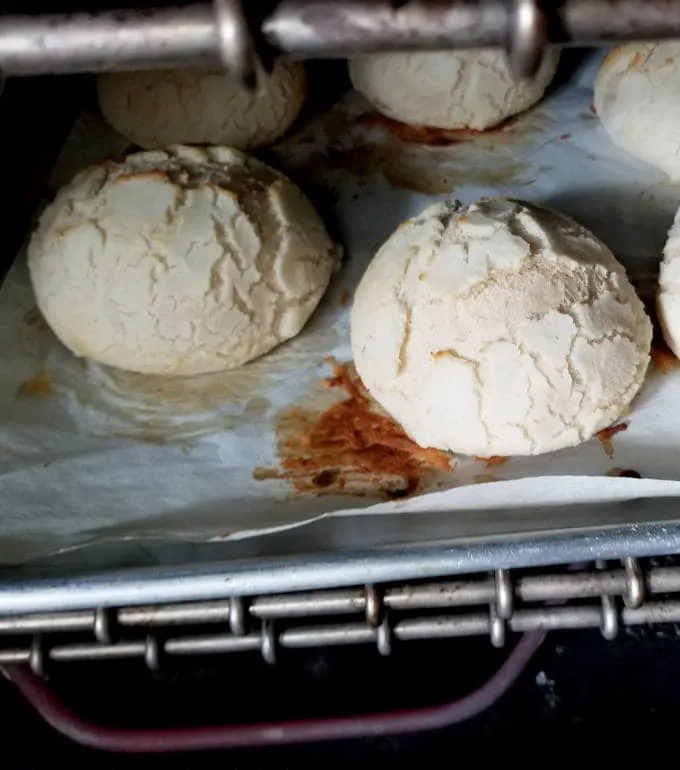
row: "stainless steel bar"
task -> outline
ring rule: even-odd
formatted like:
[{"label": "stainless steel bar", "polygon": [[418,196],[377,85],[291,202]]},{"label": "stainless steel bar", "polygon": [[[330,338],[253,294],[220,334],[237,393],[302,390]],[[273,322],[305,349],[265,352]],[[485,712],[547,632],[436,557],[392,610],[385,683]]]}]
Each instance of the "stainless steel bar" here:
[{"label": "stainless steel bar", "polygon": [[409,2],[395,3],[390,0],[377,0],[371,3],[360,0],[282,0],[263,25],[263,36],[274,48],[292,56],[301,58],[342,57],[354,54],[396,50],[496,46],[506,44],[509,28],[509,10],[511,5],[503,0],[465,0],[452,3],[430,2]]},{"label": "stainless steel bar", "polygon": [[[274,47],[289,55],[306,58],[343,56],[397,49],[427,49],[459,47],[505,46],[509,39],[514,3],[501,0],[459,0],[454,3],[412,1],[399,3],[383,0],[368,2],[360,0],[282,0],[263,26],[264,36]],[[552,42],[570,45],[588,45],[629,40],[647,40],[680,36],[680,3],[674,0],[565,0],[559,3],[545,2],[538,4],[547,16],[549,36]]]},{"label": "stainless steel bar", "polygon": [[680,567],[665,567],[661,568],[654,568],[649,571],[647,577],[647,582],[649,590],[653,593],[672,593],[680,591]]},{"label": "stainless steel bar", "polygon": [[[25,75],[220,63],[244,79],[249,57],[253,58],[252,43],[235,0],[219,0],[215,6],[207,3],[180,8],[163,8],[146,12],[133,11],[26,17],[0,17],[0,70],[10,75]],[[263,38],[279,53],[298,58],[334,57],[393,50],[422,50],[455,47],[507,46],[514,28],[514,14],[518,12],[517,0],[458,0],[454,3],[443,3],[436,0],[413,0],[396,3],[388,0],[282,0],[262,24]],[[563,45],[588,45],[631,40],[646,40],[680,36],[680,0],[566,0],[558,4],[542,3],[550,41]]]},{"label": "stainless steel bar", "polygon": [[[38,642],[27,648],[0,648],[0,665],[31,662],[40,669],[53,662],[70,662],[93,660],[145,659],[149,662],[149,653],[157,648],[158,655],[170,657],[241,652],[263,652],[269,633],[263,625],[262,631],[240,636],[224,633],[174,637],[163,640],[144,639],[114,643],[79,642],[65,644]],[[488,635],[492,632],[492,619],[488,612],[476,612],[467,614],[399,619],[391,628],[373,628],[365,622],[357,622],[288,628],[272,636],[273,643],[283,648],[305,648],[362,644],[375,644],[381,649],[381,637],[387,635],[399,641],[412,641]],[[603,628],[604,620],[603,608],[599,605],[567,606],[517,610],[507,622],[508,629],[514,632]],[[638,608],[623,608],[618,612],[622,626],[675,623],[680,622],[680,600],[648,603]]]},{"label": "stainless steel bar", "polygon": [[322,646],[332,646],[365,643],[375,641],[375,630],[365,624],[354,623],[324,627],[289,629],[285,630],[279,637],[279,644],[284,647],[297,648],[306,648]]},{"label": "stainless steel bar", "polygon": [[56,646],[46,651],[45,656],[48,660],[58,662],[70,662],[86,660],[110,660],[132,658],[143,658],[146,648],[144,641],[139,642],[135,641],[108,645],[95,643],[87,644],[77,644]]},{"label": "stainless steel bar", "polygon": [[490,619],[488,614],[475,613],[470,615],[455,617],[442,617],[438,618],[405,620],[397,623],[393,631],[395,638],[403,641],[480,635],[488,634],[490,630]]},{"label": "stainless steel bar", "polygon": [[571,607],[545,608],[538,610],[518,610],[509,621],[510,628],[514,631],[537,630],[559,630],[597,628],[600,624],[602,615],[599,606],[587,606],[583,607]]},{"label": "stainless steel bar", "polygon": [[170,655],[215,654],[234,652],[256,651],[260,649],[261,639],[259,635],[254,634],[249,636],[237,637],[230,635],[222,635],[180,638],[167,640],[164,646],[164,653]]},{"label": "stainless steel bar", "polygon": [[252,602],[249,608],[249,614],[254,617],[274,619],[278,618],[301,617],[320,615],[331,615],[364,612],[366,602],[364,590],[341,590],[300,594],[271,596],[258,598]]},{"label": "stainless steel bar", "polygon": [[0,634],[16,634],[62,632],[67,631],[89,631],[93,629],[94,619],[94,612],[86,611],[71,612],[0,617]]},{"label": "stainless steel bar", "polygon": [[[628,588],[626,570],[621,569],[520,577],[514,581],[514,596],[523,603],[561,601],[599,597],[604,594],[626,596]],[[399,612],[487,605],[495,601],[496,594],[493,578],[476,578],[390,587],[384,589],[382,601],[385,608]],[[247,615],[256,620],[296,619],[365,613],[366,609],[366,592],[362,589],[341,589],[337,590],[255,597],[247,606]],[[189,602],[175,604],[122,608],[112,613],[113,623],[124,628],[151,628],[197,624],[231,624],[231,602],[228,598],[215,601]],[[69,612],[0,616],[0,635],[92,631],[95,626],[95,611],[73,611]],[[651,595],[680,593],[680,567],[651,568],[643,577]]]},{"label": "stainless steel bar", "polygon": [[230,615],[230,600],[220,600],[213,602],[202,602],[134,608],[124,608],[118,611],[116,621],[121,626],[129,627],[144,626],[153,627],[197,623],[228,623]]},{"label": "stainless steel bar", "polygon": [[127,11],[20,17],[0,17],[0,70],[9,75],[55,74],[118,69],[140,69],[184,64],[219,63],[219,39],[215,12],[209,3],[178,8],[162,8],[149,12]]},{"label": "stainless steel bar", "polygon": [[384,599],[385,606],[391,609],[402,611],[417,609],[464,606],[480,604],[487,604],[495,598],[495,588],[493,578],[441,582],[412,586],[402,586],[386,589]]},{"label": "stainless steel bar", "polygon": [[[540,601],[557,601],[571,599],[597,597],[603,594],[623,594],[626,589],[626,573],[622,570],[605,570],[598,572],[590,572],[549,575],[537,577],[526,577],[518,581],[516,591],[518,598],[525,602]],[[677,589],[680,590],[680,582]]]}]

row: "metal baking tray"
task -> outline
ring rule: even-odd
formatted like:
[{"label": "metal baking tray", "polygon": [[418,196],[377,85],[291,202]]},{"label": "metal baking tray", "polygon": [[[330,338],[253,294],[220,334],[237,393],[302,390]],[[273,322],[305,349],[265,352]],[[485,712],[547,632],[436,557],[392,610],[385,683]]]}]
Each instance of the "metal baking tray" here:
[{"label": "metal baking tray", "polygon": [[[292,530],[234,542],[193,543],[123,540],[64,552],[50,558],[0,569],[0,665],[18,688],[55,728],[84,744],[113,750],[148,751],[264,744],[390,733],[445,725],[476,714],[511,687],[549,630],[600,627],[605,638],[612,639],[623,626],[680,621],[680,570],[645,559],[680,552],[680,500],[659,498],[599,504],[527,507],[510,515],[502,507],[485,511],[427,512],[376,517],[326,518]],[[142,659],[153,672],[169,658],[255,652],[274,664],[281,649],[372,644],[382,656],[404,641],[483,636],[500,647],[517,634],[524,634],[498,673],[478,691],[456,703],[410,713],[299,723],[136,733],[91,726],[71,714],[39,681],[55,666],[77,661]],[[18,192],[9,202],[2,268],[6,273],[31,226],[42,186],[76,115],[91,94],[86,77],[10,81],[0,101],[0,136],[14,151],[8,160],[5,184]],[[43,128],[46,110],[50,116],[48,139]]]},{"label": "metal baking tray", "polygon": [[[261,595],[446,577],[459,574],[677,553],[680,549],[680,501],[672,498],[592,504],[526,507],[510,516],[501,508],[483,511],[425,512],[392,516],[353,517],[350,521],[328,518],[283,532],[269,534],[250,540],[204,543],[123,540],[64,552],[53,557],[0,569],[0,614],[86,610]],[[0,103],[0,125],[5,145],[17,148],[9,162],[8,183],[21,192],[12,200],[8,220],[16,227],[5,239],[3,267],[7,270],[29,227],[45,179],[83,99],[92,98],[86,76],[11,80]],[[50,141],[45,140],[42,117],[47,109],[51,117]]]}]

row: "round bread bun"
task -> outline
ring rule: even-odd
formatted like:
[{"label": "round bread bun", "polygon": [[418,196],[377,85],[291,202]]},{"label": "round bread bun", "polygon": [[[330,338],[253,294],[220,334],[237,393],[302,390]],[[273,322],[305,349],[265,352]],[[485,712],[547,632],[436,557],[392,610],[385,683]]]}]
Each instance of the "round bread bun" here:
[{"label": "round bread bun", "polygon": [[604,128],[613,142],[628,153],[663,171],[673,179],[680,179],[680,43],[675,41],[645,44],[631,44],[615,47],[602,62],[594,84],[594,106]]},{"label": "round bread bun", "polygon": [[349,62],[350,77],[354,86],[380,113],[403,123],[451,130],[462,129],[483,130],[496,126],[508,118],[530,108],[542,98],[555,73],[559,59],[559,51],[553,48],[548,51],[535,77],[525,81],[518,81],[511,75],[502,51],[482,49],[472,51],[430,52],[411,54],[383,54],[358,57]]},{"label": "round bread bun", "polygon": [[663,335],[668,346],[676,357],[680,357],[680,210],[679,210],[670,229],[665,246],[659,274],[659,287],[657,297],[657,314]]},{"label": "round bread bun", "polygon": [[268,145],[276,141],[288,130],[300,111],[306,94],[306,79],[303,64],[278,60],[271,74],[262,75],[263,84],[261,92],[252,94],[244,90],[223,71],[184,69],[177,70],[110,73],[100,75],[98,79],[98,96],[101,112],[110,125],[134,144],[144,149],[159,149],[178,144],[200,144],[223,145],[245,150]]},{"label": "round bread bun", "polygon": [[175,147],[165,151],[143,152],[87,169],[61,190],[43,214],[28,246],[28,265],[38,307],[57,337],[76,355],[121,369],[157,375],[194,375],[239,367],[299,333],[320,301],[336,264],[337,252],[312,205],[289,179],[263,164],[232,149]]},{"label": "round bread bun", "polygon": [[650,360],[652,325],[621,264],[595,236],[565,216],[523,202],[491,198],[462,209],[455,204],[434,204],[400,227],[379,250],[359,284],[351,315],[351,345],[357,371],[368,391],[420,446],[483,457],[540,454],[578,445],[622,416],[641,386]]}]

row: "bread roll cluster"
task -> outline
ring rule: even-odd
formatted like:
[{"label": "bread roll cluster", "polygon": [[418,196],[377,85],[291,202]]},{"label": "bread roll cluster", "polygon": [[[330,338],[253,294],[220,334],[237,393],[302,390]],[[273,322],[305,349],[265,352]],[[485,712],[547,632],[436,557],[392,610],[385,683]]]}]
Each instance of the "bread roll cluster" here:
[{"label": "bread roll cluster", "polygon": [[[315,209],[289,178],[243,153],[275,142],[291,128],[305,99],[306,82],[303,65],[278,63],[256,95],[244,93],[221,73],[199,70],[100,75],[98,89],[101,112],[112,126],[143,151],[84,170],[62,190],[43,215],[28,248],[29,269],[38,305],[56,335],[72,352],[110,366],[148,374],[189,376],[242,366],[300,333],[320,302],[338,265],[337,250]],[[604,243],[572,219],[532,203],[490,197],[465,208],[456,202],[431,204],[388,237],[364,273],[351,309],[351,344],[356,369],[373,399],[420,445],[472,456],[535,455],[575,446],[622,417],[640,389],[649,364],[653,326],[624,269]],[[550,49],[533,80],[515,81],[498,51],[474,51],[366,56],[348,62],[352,84],[377,110],[393,120],[434,129],[483,131],[533,106],[543,97],[555,74],[559,55]],[[603,124],[618,145],[673,174],[680,173],[680,130],[675,131],[675,99],[680,100],[676,44],[624,47],[606,59],[595,85],[595,102]],[[680,215],[670,234],[662,268],[659,307],[668,344],[680,355]],[[653,124],[660,141],[645,141]]]}]

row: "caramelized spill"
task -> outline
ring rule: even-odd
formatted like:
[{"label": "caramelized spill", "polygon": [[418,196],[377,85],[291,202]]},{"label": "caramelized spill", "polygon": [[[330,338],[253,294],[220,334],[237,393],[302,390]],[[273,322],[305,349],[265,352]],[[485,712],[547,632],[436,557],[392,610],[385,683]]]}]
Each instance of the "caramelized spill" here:
[{"label": "caramelized spill", "polygon": [[479,484],[492,483],[505,480],[501,477],[498,477],[492,474],[484,473],[486,474],[474,474],[472,478],[474,484]]},{"label": "caramelized spill", "polygon": [[670,350],[663,339],[659,340],[654,339],[651,351],[652,366],[662,374],[667,374],[680,366],[680,362]]},{"label": "caramelized spill", "polygon": [[33,307],[24,314],[23,321],[27,327],[43,330],[47,330],[48,326],[38,308],[37,307]]},{"label": "caramelized spill", "polygon": [[611,477],[615,477],[634,478],[641,479],[642,475],[637,471],[633,469],[625,469],[616,467],[609,470],[606,474],[606,476]]},{"label": "caramelized spill", "polygon": [[485,463],[487,469],[488,469],[505,464],[507,462],[508,458],[504,456],[499,456],[483,457],[475,456],[473,459],[477,462],[481,462]]},{"label": "caramelized spill", "polygon": [[48,371],[43,367],[33,376],[17,387],[16,398],[42,398],[51,396],[54,392],[52,383]]},{"label": "caramelized spill", "polygon": [[343,390],[347,396],[320,412],[298,407],[285,410],[278,419],[276,429],[280,462],[278,469],[256,468],[253,475],[258,480],[277,478],[287,480],[299,493],[328,494],[342,492],[346,494],[379,494],[387,499],[406,498],[418,491],[424,478],[451,470],[450,456],[438,450],[422,448],[410,439],[396,423],[380,412],[368,395],[354,370],[329,359],[334,374],[324,382],[324,388]]},{"label": "caramelized spill", "polygon": [[350,293],[347,289],[343,289],[340,294],[339,301],[340,306],[344,308],[347,306],[350,300]]},{"label": "caramelized spill", "polygon": [[366,113],[361,115],[356,119],[357,123],[370,126],[379,126],[385,128],[403,142],[421,144],[432,146],[447,146],[467,141],[481,135],[485,136],[502,131],[518,120],[515,115],[494,126],[484,130],[464,129],[442,129],[433,127],[412,125],[400,122],[378,113]]},{"label": "caramelized spill", "polygon": [[656,280],[653,285],[636,286],[653,326],[653,333],[652,344],[650,353],[652,366],[661,374],[667,374],[680,366],[680,362],[670,349],[665,341],[656,310]]},{"label": "caramelized spill", "polygon": [[622,422],[599,431],[596,435],[602,446],[605,452],[610,459],[614,456],[614,452],[612,440],[615,435],[628,429],[628,423]]}]

